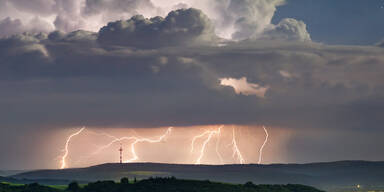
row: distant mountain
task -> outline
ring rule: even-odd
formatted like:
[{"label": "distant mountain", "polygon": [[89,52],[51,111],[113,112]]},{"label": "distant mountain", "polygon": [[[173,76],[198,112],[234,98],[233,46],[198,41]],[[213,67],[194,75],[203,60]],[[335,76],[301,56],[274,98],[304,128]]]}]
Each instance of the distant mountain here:
[{"label": "distant mountain", "polygon": [[112,164],[104,164],[86,168],[82,168],[59,170],[44,170],[32,171],[14,175],[13,178],[20,179],[42,180],[40,179],[63,180],[96,181],[99,180],[117,180],[123,177],[143,179],[150,177],[156,177],[175,176],[176,178],[202,180],[208,180],[221,182],[238,183],[243,183],[250,181],[256,184],[301,184],[314,186],[323,189],[330,189],[350,186],[382,186],[384,183],[384,162],[350,161],[340,161],[338,162],[299,164],[282,164],[260,165],[256,164],[240,165],[192,165],[170,164],[146,163]]}]

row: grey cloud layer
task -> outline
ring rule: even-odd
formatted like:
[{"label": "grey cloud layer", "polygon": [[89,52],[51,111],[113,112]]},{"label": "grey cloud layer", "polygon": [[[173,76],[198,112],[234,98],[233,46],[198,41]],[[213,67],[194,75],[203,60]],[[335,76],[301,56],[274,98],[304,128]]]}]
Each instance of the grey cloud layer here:
[{"label": "grey cloud layer", "polygon": [[[140,126],[145,127],[156,126],[234,123],[246,124],[261,123],[274,126],[314,129],[364,129],[377,130],[384,123],[381,115],[384,111],[383,95],[384,49],[377,47],[355,47],[329,46],[306,42],[288,42],[252,40],[237,42],[227,42],[224,47],[209,39],[200,37],[212,33],[205,16],[195,9],[174,11],[166,19],[158,18],[147,20],[137,16],[127,21],[111,23],[98,33],[79,31],[70,33],[54,32],[47,35],[43,34],[33,35],[26,34],[0,40],[0,77],[1,99],[0,120],[4,126],[17,128],[38,127],[60,127],[86,125],[93,126]],[[220,85],[220,78],[239,78],[246,77],[248,82],[264,87],[269,87],[264,98],[236,94],[234,89]]]}]

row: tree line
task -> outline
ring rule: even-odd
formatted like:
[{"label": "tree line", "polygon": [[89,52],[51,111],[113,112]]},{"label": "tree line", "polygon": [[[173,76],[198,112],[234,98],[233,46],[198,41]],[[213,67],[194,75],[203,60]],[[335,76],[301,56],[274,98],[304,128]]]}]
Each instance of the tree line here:
[{"label": "tree line", "polygon": [[67,188],[62,190],[47,186],[43,186],[36,183],[17,186],[6,184],[0,184],[0,192],[323,192],[315,188],[308,186],[295,184],[279,185],[256,185],[251,182],[248,182],[244,184],[228,184],[205,181],[182,180],[172,177],[167,178],[153,178],[137,181],[136,179],[130,180],[127,178],[122,178],[120,182],[108,181],[99,181],[88,184],[84,186],[80,186],[77,182],[73,182],[68,185]]}]

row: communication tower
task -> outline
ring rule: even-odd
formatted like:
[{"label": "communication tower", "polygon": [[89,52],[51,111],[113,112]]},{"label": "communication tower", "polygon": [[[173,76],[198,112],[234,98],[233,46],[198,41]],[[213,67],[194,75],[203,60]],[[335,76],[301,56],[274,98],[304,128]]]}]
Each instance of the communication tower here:
[{"label": "communication tower", "polygon": [[119,147],[120,157],[120,164],[122,164],[122,154],[123,150],[121,142],[120,145],[120,149]]}]

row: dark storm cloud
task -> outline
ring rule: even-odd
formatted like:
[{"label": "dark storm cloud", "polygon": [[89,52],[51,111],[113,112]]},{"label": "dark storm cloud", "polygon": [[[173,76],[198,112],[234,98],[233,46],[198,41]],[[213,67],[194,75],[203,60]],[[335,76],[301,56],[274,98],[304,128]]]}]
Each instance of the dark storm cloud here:
[{"label": "dark storm cloud", "polygon": [[[0,40],[0,75],[1,101],[0,119],[3,125],[20,129],[38,127],[61,127],[87,125],[112,127],[117,126],[135,126],[144,127],[178,125],[217,124],[263,124],[301,129],[345,129],[356,130],[363,129],[378,130],[383,121],[379,114],[384,114],[384,105],[381,101],[384,95],[383,77],[384,67],[383,49],[376,47],[329,46],[308,42],[253,41],[229,42],[223,46],[209,38],[201,38],[202,35],[212,35],[209,23],[200,11],[193,9],[174,11],[166,19],[159,18],[148,20],[138,16],[126,21],[111,23],[101,30],[99,34],[85,31],[77,31],[70,33],[54,32],[48,35],[40,34],[36,35],[24,34]],[[221,86],[219,79],[229,77],[239,79],[246,76],[248,82],[269,88],[263,98],[238,94],[230,87]]]},{"label": "dark storm cloud", "polygon": [[214,42],[217,38],[215,34],[213,26],[207,16],[203,14],[200,10],[194,9],[182,9],[170,12],[166,18],[158,17],[147,19],[142,16],[135,16],[126,21],[121,21],[111,22],[100,30],[98,40],[103,44],[129,46],[139,48],[154,48],[166,46],[183,45],[198,43],[200,44]]}]

